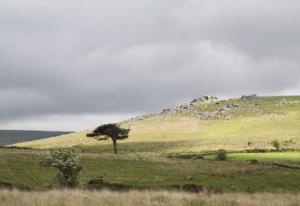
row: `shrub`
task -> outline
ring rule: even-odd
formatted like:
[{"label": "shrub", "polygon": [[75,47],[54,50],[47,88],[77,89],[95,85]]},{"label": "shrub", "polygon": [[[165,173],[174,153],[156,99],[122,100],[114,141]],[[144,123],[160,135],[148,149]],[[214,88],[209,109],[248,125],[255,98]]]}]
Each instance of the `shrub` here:
[{"label": "shrub", "polygon": [[88,184],[88,188],[93,189],[101,189],[104,185],[104,181],[102,177],[100,178],[94,179],[89,181]]},{"label": "shrub", "polygon": [[186,184],[182,186],[182,190],[189,192],[191,192],[198,193],[203,191],[203,186],[200,185],[200,186],[193,184]]},{"label": "shrub", "polygon": [[227,160],[227,155],[225,150],[221,149],[219,151],[218,149],[217,156],[217,160],[223,161]]},{"label": "shrub", "polygon": [[251,164],[258,164],[258,160],[254,159],[250,159],[249,162]]},{"label": "shrub", "polygon": [[279,151],[281,147],[281,144],[279,140],[277,139],[276,139],[272,141],[272,146],[276,148],[277,151]]},{"label": "shrub", "polygon": [[49,166],[57,168],[60,171],[57,175],[58,180],[61,185],[71,187],[76,186],[77,182],[77,178],[82,168],[81,169],[78,153],[73,150],[65,150],[59,149],[57,150],[52,150],[49,155],[46,159],[45,162],[45,166]]}]

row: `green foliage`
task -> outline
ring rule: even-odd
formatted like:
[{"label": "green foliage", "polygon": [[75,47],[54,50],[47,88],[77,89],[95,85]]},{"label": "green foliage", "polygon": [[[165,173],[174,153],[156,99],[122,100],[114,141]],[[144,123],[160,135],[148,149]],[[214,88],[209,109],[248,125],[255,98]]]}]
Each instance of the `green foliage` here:
[{"label": "green foliage", "polygon": [[225,150],[221,149],[217,151],[217,157],[216,155],[217,159],[217,160],[222,161],[228,160],[227,159],[227,155]]},{"label": "green foliage", "polygon": [[53,150],[51,151],[49,156],[46,157],[45,164],[46,166],[50,166],[58,169],[59,171],[57,177],[61,185],[65,186],[69,186],[71,187],[76,186],[77,182],[77,178],[81,169],[82,169],[80,165],[79,157],[78,153],[73,150],[65,150],[59,149],[57,150]]},{"label": "green foliage", "polygon": [[94,133],[89,133],[85,136],[89,137],[93,137],[97,139],[98,140],[105,140],[109,138],[113,141],[114,152],[116,155],[117,151],[117,140],[120,140],[128,138],[128,136],[130,129],[120,128],[121,127],[117,124],[105,124],[96,128],[93,132]]},{"label": "green foliage", "polygon": [[97,179],[93,179],[88,182],[87,187],[90,189],[102,189],[105,183],[104,182],[103,178],[95,178]]},{"label": "green foliage", "polygon": [[272,139],[272,146],[276,148],[277,151],[279,151],[281,147],[281,143],[278,139],[274,139],[273,141]]},{"label": "green foliage", "polygon": [[251,164],[258,164],[258,160],[254,159],[250,159],[249,162]]},{"label": "green foliage", "polygon": [[98,127],[94,130],[92,134],[89,134],[89,136],[93,136],[94,135],[96,137],[102,136],[99,138],[103,139],[107,139],[110,138],[113,140],[119,140],[128,138],[128,136],[130,129],[120,128],[121,127],[117,124],[105,124]]}]

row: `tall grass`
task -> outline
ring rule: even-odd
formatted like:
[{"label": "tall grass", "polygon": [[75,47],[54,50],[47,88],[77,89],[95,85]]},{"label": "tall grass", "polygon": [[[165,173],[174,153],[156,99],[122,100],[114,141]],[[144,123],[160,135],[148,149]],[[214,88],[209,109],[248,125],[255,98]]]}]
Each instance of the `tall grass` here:
[{"label": "tall grass", "polygon": [[179,192],[161,191],[135,191],[123,192],[101,191],[66,190],[58,190],[26,192],[15,190],[0,190],[0,205],[3,206],[84,206],[148,206],[152,205],[159,206],[193,206],[204,205],[221,206],[232,205],[236,206],[240,205],[247,206],[265,206],[269,205],[276,206],[287,205],[296,206],[300,206],[300,194],[262,193],[253,194],[237,193],[215,194],[209,194],[205,193],[195,194]]}]

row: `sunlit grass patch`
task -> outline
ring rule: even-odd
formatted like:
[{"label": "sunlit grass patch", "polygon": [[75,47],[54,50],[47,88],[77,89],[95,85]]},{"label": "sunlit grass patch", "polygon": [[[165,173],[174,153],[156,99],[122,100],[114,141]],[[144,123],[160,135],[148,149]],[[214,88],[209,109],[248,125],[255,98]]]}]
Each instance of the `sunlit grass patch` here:
[{"label": "sunlit grass patch", "polygon": [[244,161],[254,159],[264,161],[296,161],[300,162],[300,152],[268,152],[264,153],[237,153],[229,154],[228,156],[230,160],[239,161]]},{"label": "sunlit grass patch", "polygon": [[[233,161],[247,161],[251,160],[268,161],[288,161],[299,162],[300,164],[300,152],[295,151],[287,152],[277,152],[273,151],[275,152],[265,152],[249,153],[245,152],[239,153],[228,153],[227,156],[228,160]],[[216,159],[216,155],[208,155],[204,157],[204,158],[208,160],[214,160]]]}]

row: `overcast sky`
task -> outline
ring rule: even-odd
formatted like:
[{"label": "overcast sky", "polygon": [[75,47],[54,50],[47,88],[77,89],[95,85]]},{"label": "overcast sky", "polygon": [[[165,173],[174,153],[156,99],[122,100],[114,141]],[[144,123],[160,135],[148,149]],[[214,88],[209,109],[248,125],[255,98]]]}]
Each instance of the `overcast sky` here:
[{"label": "overcast sky", "polygon": [[0,0],[0,129],[82,130],[94,127],[103,122],[111,122],[154,111],[159,111],[165,107],[176,105],[205,94],[226,97],[233,97],[251,93],[262,95],[291,95],[300,93],[300,0],[147,0]]}]

